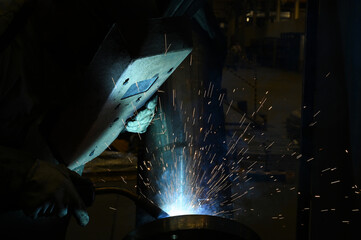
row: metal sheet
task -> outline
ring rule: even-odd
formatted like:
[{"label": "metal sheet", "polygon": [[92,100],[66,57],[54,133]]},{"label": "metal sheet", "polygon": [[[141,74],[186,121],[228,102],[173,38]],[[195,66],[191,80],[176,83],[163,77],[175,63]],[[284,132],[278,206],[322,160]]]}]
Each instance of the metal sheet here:
[{"label": "metal sheet", "polygon": [[[188,55],[191,51],[191,37],[185,21],[181,18],[169,18],[165,19],[157,19],[146,21],[134,21],[131,25],[120,22],[114,25],[107,35],[92,62],[87,73],[88,83],[79,94],[79,99],[74,100],[74,105],[63,114],[61,118],[54,125],[53,131],[49,135],[49,141],[56,158],[68,165],[69,168],[74,169],[83,165],[103,152],[114,140],[123,129],[126,122],[133,114],[147,102],[162,84]],[[147,81],[143,89],[132,91],[133,86]]]},{"label": "metal sheet", "polygon": [[127,235],[124,239],[127,240],[164,239],[170,240],[175,239],[181,240],[186,239],[188,240],[193,239],[213,239],[246,240],[259,240],[258,235],[249,228],[235,221],[228,219],[215,216],[203,215],[184,215],[182,216],[168,217],[145,224]]}]

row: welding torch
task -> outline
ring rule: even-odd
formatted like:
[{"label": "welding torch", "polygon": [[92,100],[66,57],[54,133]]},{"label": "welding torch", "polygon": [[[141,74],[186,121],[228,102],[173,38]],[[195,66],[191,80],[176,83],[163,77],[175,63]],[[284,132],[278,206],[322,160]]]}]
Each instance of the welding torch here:
[{"label": "welding torch", "polygon": [[118,194],[126,197],[134,202],[135,204],[143,209],[153,217],[156,219],[164,218],[169,216],[167,213],[157,206],[157,205],[147,198],[141,195],[136,194],[126,189],[117,187],[94,187],[92,183],[88,182],[84,182],[83,184],[74,184],[79,194],[84,201],[86,206],[91,206],[95,199],[95,195],[110,194]]},{"label": "welding torch", "polygon": [[142,208],[146,211],[153,217],[156,219],[167,217],[169,217],[168,213],[167,213],[157,206],[157,205],[147,198],[141,195],[136,194],[126,189],[117,187],[99,187],[95,188],[95,195],[106,194],[118,194],[126,197],[133,201],[136,205]]}]

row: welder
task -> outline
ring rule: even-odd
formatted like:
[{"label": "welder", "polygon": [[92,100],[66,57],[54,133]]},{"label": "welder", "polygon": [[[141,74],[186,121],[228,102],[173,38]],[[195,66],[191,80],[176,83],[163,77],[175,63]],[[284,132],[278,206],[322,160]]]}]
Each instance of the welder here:
[{"label": "welder", "polygon": [[[113,21],[112,17],[104,18],[105,13],[101,16],[83,7],[90,6],[81,1],[54,1],[14,0],[12,1],[0,1],[0,194],[0,239],[16,239],[24,237],[42,239],[64,239],[69,216],[73,215],[80,225],[84,226],[90,221],[86,209],[86,202],[91,201],[92,185],[90,181],[69,168],[57,159],[48,143],[47,138],[53,124],[82,94],[81,87],[88,83],[83,73]],[[153,116],[156,103],[153,99],[145,107],[143,111],[138,111],[134,121],[128,121],[121,131],[144,132]],[[89,192],[82,196],[80,188]],[[68,132],[69,138],[76,132]],[[67,118],[73,118],[70,114]]]}]

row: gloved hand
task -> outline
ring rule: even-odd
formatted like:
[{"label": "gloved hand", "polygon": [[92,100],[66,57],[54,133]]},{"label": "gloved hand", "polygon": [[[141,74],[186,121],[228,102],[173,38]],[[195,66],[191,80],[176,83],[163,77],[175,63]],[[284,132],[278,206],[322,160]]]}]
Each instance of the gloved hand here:
[{"label": "gloved hand", "polygon": [[54,216],[63,217],[69,213],[73,214],[80,226],[85,226],[89,221],[89,217],[86,210],[86,207],[75,186],[83,186],[87,181],[82,177],[76,173],[70,170],[61,164],[57,165],[42,161],[37,160],[29,173],[25,182],[25,188],[23,193],[22,202],[24,213],[29,216],[35,219],[39,217]]},{"label": "gloved hand", "polygon": [[139,111],[137,115],[135,116],[134,120],[128,121],[126,124],[126,131],[134,133],[144,133],[153,119],[158,98],[156,97],[155,97],[147,103],[144,110]]}]

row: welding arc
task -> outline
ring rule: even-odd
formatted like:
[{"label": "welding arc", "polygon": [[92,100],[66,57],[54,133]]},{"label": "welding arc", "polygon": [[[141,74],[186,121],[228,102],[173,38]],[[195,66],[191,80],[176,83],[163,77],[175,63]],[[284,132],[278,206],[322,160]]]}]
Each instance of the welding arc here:
[{"label": "welding arc", "polygon": [[136,205],[142,208],[146,211],[153,217],[156,219],[167,217],[169,217],[168,213],[165,212],[155,204],[148,199],[140,195],[138,195],[126,189],[117,187],[99,187],[95,188],[95,195],[108,194],[118,194],[126,197],[133,201]]}]

